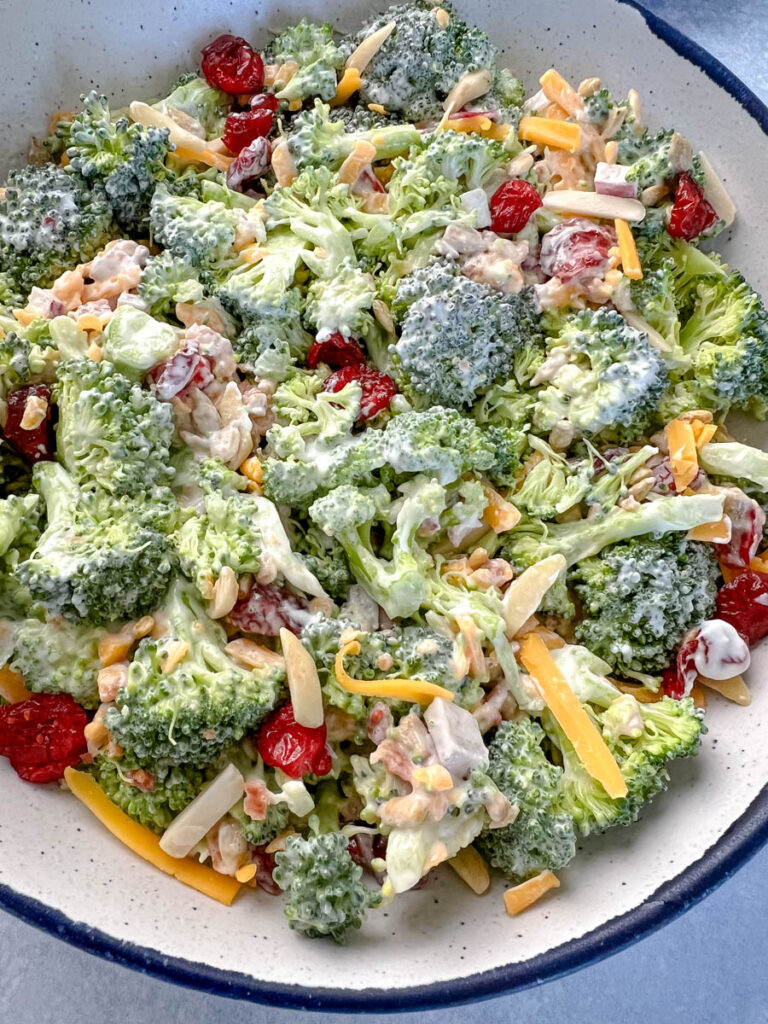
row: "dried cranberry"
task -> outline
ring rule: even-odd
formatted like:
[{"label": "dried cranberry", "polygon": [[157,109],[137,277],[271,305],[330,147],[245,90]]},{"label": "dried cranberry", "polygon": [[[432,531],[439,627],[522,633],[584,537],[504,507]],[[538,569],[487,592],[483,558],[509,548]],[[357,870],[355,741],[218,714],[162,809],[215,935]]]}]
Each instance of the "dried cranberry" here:
[{"label": "dried cranberry", "polygon": [[687,633],[678,651],[674,665],[667,669],[663,677],[664,691],[677,699],[688,694],[698,675],[713,679],[720,680],[739,675],[749,667],[749,652],[743,639],[731,623],[720,619],[705,621]]},{"label": "dried cranberry", "polygon": [[[3,433],[9,443],[25,458],[34,463],[53,459],[53,439],[51,417],[50,388],[44,384],[23,386],[10,393],[7,399],[7,418]],[[28,400],[33,397],[41,399],[46,402],[46,409],[42,420],[39,425],[28,430],[21,426]]]},{"label": "dried cranberry", "polygon": [[84,732],[87,721],[86,712],[67,694],[53,694],[41,693],[15,704],[0,707],[0,755],[9,758],[11,765],[20,777],[31,782],[49,782],[62,778],[65,768],[77,764],[87,747]]},{"label": "dried cranberry", "polygon": [[266,846],[262,846],[254,847],[251,851],[251,861],[256,864],[257,869],[255,877],[258,887],[271,895],[279,895],[282,891],[273,878],[273,874],[275,866],[275,859],[274,854],[266,852]]},{"label": "dried cranberry", "polygon": [[517,233],[525,227],[534,211],[542,206],[542,199],[533,185],[521,178],[504,182],[494,193],[490,201],[491,227],[494,232],[508,234]]},{"label": "dried cranberry", "polygon": [[723,511],[731,523],[731,537],[728,542],[717,545],[717,557],[724,566],[735,569],[748,567],[761,542],[766,519],[764,511],[758,503],[735,488],[730,488],[725,491]]},{"label": "dried cranberry", "polygon": [[723,586],[718,593],[716,601],[718,617],[731,624],[751,647],[768,634],[768,576],[752,571],[748,571],[741,574],[731,582]]},{"label": "dried cranberry", "polygon": [[256,53],[245,39],[224,33],[203,49],[201,65],[203,74],[210,85],[228,94],[258,92],[263,86],[264,71],[262,58]]},{"label": "dried cranberry", "polygon": [[252,99],[249,110],[229,114],[226,120],[223,135],[223,139],[226,145],[232,153],[238,154],[255,139],[268,136],[271,130],[275,113],[278,107],[278,102],[273,94],[263,94]]},{"label": "dried cranberry", "polygon": [[273,583],[267,584],[254,583],[245,597],[239,599],[230,613],[229,618],[236,627],[243,632],[267,636],[278,636],[281,628],[285,627],[298,635],[306,623],[308,613],[306,601],[285,587]]},{"label": "dried cranberry", "polygon": [[257,736],[256,745],[265,764],[279,768],[292,778],[297,779],[311,773],[320,776],[327,775],[332,765],[332,758],[327,745],[325,724],[317,728],[308,728],[297,723],[294,717],[292,705],[288,703],[272,714],[262,726]]},{"label": "dried cranberry", "polygon": [[157,365],[150,371],[149,376],[154,382],[156,396],[163,401],[169,401],[174,397],[182,397],[194,387],[203,390],[215,380],[211,360],[200,352],[197,342],[188,340],[182,349],[169,359]]},{"label": "dried cranberry", "polygon": [[350,382],[359,382],[362,388],[360,420],[368,420],[388,407],[397,390],[395,383],[389,376],[379,371],[361,364],[346,365],[332,374],[324,381],[323,390],[329,392],[337,392]]},{"label": "dried cranberry", "polygon": [[698,237],[718,221],[718,215],[709,202],[705,199],[703,191],[689,174],[682,172],[677,181],[674,202],[671,209],[668,227],[668,233],[673,237],[690,241]]},{"label": "dried cranberry", "polygon": [[246,194],[256,194],[251,187],[269,167],[271,156],[271,146],[268,140],[262,137],[257,137],[240,151],[227,170],[226,177],[226,184],[230,189]]},{"label": "dried cranberry", "polygon": [[685,695],[686,689],[684,680],[678,673],[676,663],[674,663],[665,670],[662,676],[662,680],[661,687],[665,695],[676,700],[681,700]]},{"label": "dried cranberry", "polygon": [[319,364],[323,363],[335,370],[352,365],[361,365],[365,363],[365,356],[356,339],[344,337],[341,333],[334,333],[327,339],[321,342],[317,341],[312,345],[307,355],[307,366],[311,369],[316,369]]},{"label": "dried cranberry", "polygon": [[560,223],[544,235],[541,246],[540,261],[541,268],[548,277],[557,277],[564,282],[584,278],[601,277],[610,267],[610,250],[616,243],[615,232],[609,226],[596,224],[583,218],[570,218]]},{"label": "dried cranberry", "polygon": [[377,858],[386,859],[387,839],[381,835],[360,832],[349,838],[348,847],[351,858],[355,863],[364,868],[370,869],[372,860]]}]

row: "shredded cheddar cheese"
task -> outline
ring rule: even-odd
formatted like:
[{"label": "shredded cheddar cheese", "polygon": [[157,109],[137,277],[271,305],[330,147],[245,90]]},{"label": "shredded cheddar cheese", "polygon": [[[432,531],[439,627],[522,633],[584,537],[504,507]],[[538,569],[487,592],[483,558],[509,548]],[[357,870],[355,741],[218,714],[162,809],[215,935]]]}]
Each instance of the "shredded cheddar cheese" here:
[{"label": "shredded cheddar cheese", "polygon": [[628,278],[632,280],[642,280],[643,274],[633,234],[628,222],[617,217],[614,221],[623,273]]},{"label": "shredded cheddar cheese", "polygon": [[362,82],[360,71],[357,68],[351,67],[346,68],[338,85],[336,93],[329,105],[335,107],[344,104],[356,92],[361,88]]},{"label": "shredded cheddar cheese", "polygon": [[560,887],[560,883],[557,877],[550,871],[545,871],[505,891],[504,900],[506,912],[511,916],[515,916],[527,909],[551,889]]},{"label": "shredded cheddar cheese", "polygon": [[578,93],[553,67],[543,74],[539,80],[544,95],[553,103],[558,105],[571,115],[575,115],[582,112],[584,108],[582,97]]},{"label": "shredded cheddar cheese", "polygon": [[668,445],[670,462],[677,491],[681,493],[690,485],[697,476],[699,468],[697,450],[693,428],[691,423],[680,419],[676,419],[668,423],[665,429],[666,440]]},{"label": "shredded cheddar cheese", "polygon": [[12,704],[19,703],[32,697],[33,693],[26,688],[21,675],[13,671],[6,665],[0,671],[0,697]]},{"label": "shredded cheddar cheese", "polygon": [[523,140],[557,149],[563,149],[571,153],[577,153],[581,146],[581,131],[579,125],[547,118],[529,116],[521,118],[518,129],[518,137]]},{"label": "shredded cheddar cheese", "polygon": [[490,886],[490,876],[488,866],[479,852],[472,845],[463,848],[452,858],[448,862],[459,877],[478,895],[482,895]]},{"label": "shredded cheddar cheese", "polygon": [[428,705],[434,698],[438,697],[453,702],[454,696],[450,690],[433,683],[417,679],[394,678],[374,680],[357,680],[350,676],[344,666],[344,656],[359,654],[361,649],[358,641],[354,640],[342,645],[335,658],[336,683],[345,691],[366,696],[401,700]]}]

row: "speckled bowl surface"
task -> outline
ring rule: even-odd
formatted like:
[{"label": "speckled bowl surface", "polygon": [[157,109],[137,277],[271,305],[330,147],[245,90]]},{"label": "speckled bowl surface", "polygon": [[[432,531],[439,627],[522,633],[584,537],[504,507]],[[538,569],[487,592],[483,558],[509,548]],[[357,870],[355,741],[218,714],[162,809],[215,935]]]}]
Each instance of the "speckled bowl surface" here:
[{"label": "speckled bowl surface", "polygon": [[[302,940],[287,929],[279,901],[248,891],[228,910],[157,872],[120,845],[72,797],[53,788],[27,786],[0,760],[0,905],[84,948],[169,979],[236,997],[314,1008],[386,1010],[477,998],[541,981],[617,950],[684,910],[732,872],[768,837],[768,751],[764,731],[768,715],[768,688],[764,684],[768,654],[758,651],[749,674],[755,697],[748,709],[711,699],[702,754],[696,761],[673,766],[673,787],[650,807],[636,826],[589,842],[562,876],[562,889],[538,908],[514,920],[504,915],[500,883],[477,899],[445,868],[424,888],[373,915],[348,947]],[[505,59],[532,91],[541,72],[553,64],[573,82],[597,74],[619,94],[634,86],[645,99],[648,121],[674,125],[708,153],[744,216],[719,244],[727,258],[768,294],[768,260],[754,171],[768,162],[768,110],[714,59],[654,17],[616,0],[575,4],[567,0],[480,0],[458,4],[467,18],[489,30]],[[100,0],[26,0],[5,14],[4,87],[0,96],[1,166],[20,163],[31,133],[43,134],[50,113],[74,106],[78,94],[95,86],[119,99],[160,96],[180,72],[195,66],[200,47],[221,31],[233,31],[258,41],[302,15],[331,19],[340,28],[352,28],[375,6],[369,2],[286,4],[211,0],[207,3]],[[765,443],[766,429],[742,422],[737,432],[754,443]]]}]

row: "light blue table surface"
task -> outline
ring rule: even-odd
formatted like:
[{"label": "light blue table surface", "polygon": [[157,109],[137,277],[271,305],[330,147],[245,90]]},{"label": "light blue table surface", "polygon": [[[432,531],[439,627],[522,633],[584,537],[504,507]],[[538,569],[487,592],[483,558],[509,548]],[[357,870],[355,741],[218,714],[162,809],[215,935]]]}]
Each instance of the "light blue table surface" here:
[{"label": "light blue table surface", "polygon": [[[536,988],[471,1006],[401,1015],[401,1024],[529,1024],[547,1021],[562,1024],[722,1024],[768,1024],[768,847],[701,904],[638,945],[578,973]],[[306,1014],[234,1002],[165,984],[85,954],[0,912],[0,1024],[156,1024],[286,1024],[299,1018],[310,1023],[368,1021],[371,1017]],[[732,70],[762,98],[768,102],[768,0],[645,0],[647,6],[694,38]]]}]

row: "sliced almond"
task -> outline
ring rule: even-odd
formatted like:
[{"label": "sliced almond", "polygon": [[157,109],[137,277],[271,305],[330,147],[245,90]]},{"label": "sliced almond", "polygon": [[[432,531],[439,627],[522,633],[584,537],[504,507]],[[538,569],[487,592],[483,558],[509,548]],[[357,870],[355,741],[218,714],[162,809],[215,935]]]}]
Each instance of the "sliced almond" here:
[{"label": "sliced almond", "polygon": [[553,212],[564,214],[574,214],[601,219],[621,219],[633,222],[643,221],[647,210],[638,200],[577,190],[567,189],[546,193],[543,198],[543,206]]},{"label": "sliced almond", "polygon": [[448,862],[456,873],[472,890],[476,895],[482,895],[490,886],[490,876],[488,866],[479,852],[472,845],[462,849],[452,858]]},{"label": "sliced almond", "polygon": [[110,666],[126,659],[135,639],[132,630],[115,634],[106,634],[99,639],[98,646],[98,657],[102,666]]},{"label": "sliced almond", "polygon": [[507,635],[510,639],[517,634],[523,624],[538,610],[545,595],[566,567],[566,561],[563,555],[555,554],[539,561],[527,569],[518,577],[510,583],[504,595],[502,603]]},{"label": "sliced almond", "polygon": [[19,425],[21,429],[27,431],[36,429],[44,421],[48,408],[48,402],[44,397],[32,394],[28,397],[26,401],[22,418]]},{"label": "sliced almond", "polygon": [[244,778],[240,771],[231,762],[219,774],[174,820],[162,836],[159,845],[169,856],[180,858],[187,856],[194,847],[206,834],[230,809],[240,798],[244,790]]},{"label": "sliced almond", "polygon": [[319,728],[324,723],[322,692],[316,665],[313,658],[295,635],[284,627],[279,631],[286,667],[286,675],[295,719],[298,724],[308,728]]},{"label": "sliced almond", "polygon": [[200,153],[208,148],[206,140],[181,127],[170,115],[164,114],[145,103],[138,101],[133,101],[128,108],[132,120],[145,126],[163,129],[168,129],[170,142],[178,147]]},{"label": "sliced almond", "polygon": [[493,73],[487,69],[481,69],[476,71],[466,73],[461,76],[449,93],[443,103],[443,108],[448,116],[455,111],[461,109],[468,103],[486,94],[490,89],[493,83]]},{"label": "sliced almond", "polygon": [[724,221],[726,227],[730,227],[736,216],[736,208],[719,177],[703,152],[699,152],[698,157],[704,180],[704,190],[705,196],[712,206],[720,219]]},{"label": "sliced almond", "polygon": [[751,702],[751,693],[747,685],[741,676],[737,676],[722,680],[715,680],[699,676],[698,680],[702,685],[719,693],[727,699],[742,706],[748,706]]},{"label": "sliced almond", "polygon": [[629,325],[639,331],[646,334],[651,345],[661,352],[671,352],[671,347],[667,341],[662,335],[637,313],[633,310],[622,310],[622,315]]},{"label": "sliced almond", "polygon": [[[170,106],[166,108],[165,113],[182,129],[201,139],[205,140],[205,131],[200,121],[181,110],[174,107]],[[213,143],[209,143],[207,148],[213,148]]]},{"label": "sliced almond", "polygon": [[224,566],[213,588],[213,599],[209,607],[209,613],[213,619],[218,619],[228,614],[232,609],[237,601],[239,594],[239,590],[237,578],[231,566]]},{"label": "sliced almond", "polygon": [[277,653],[250,640],[240,638],[229,642],[225,649],[228,655],[236,662],[244,668],[275,668],[282,669],[285,665],[285,659]]},{"label": "sliced almond", "polygon": [[184,659],[190,650],[190,646],[189,642],[177,640],[172,640],[166,645],[162,667],[162,673],[167,674],[177,667]]},{"label": "sliced almond", "polygon": [[356,69],[362,73],[395,29],[396,21],[391,21],[365,38],[352,53],[346,61],[345,67]]}]

